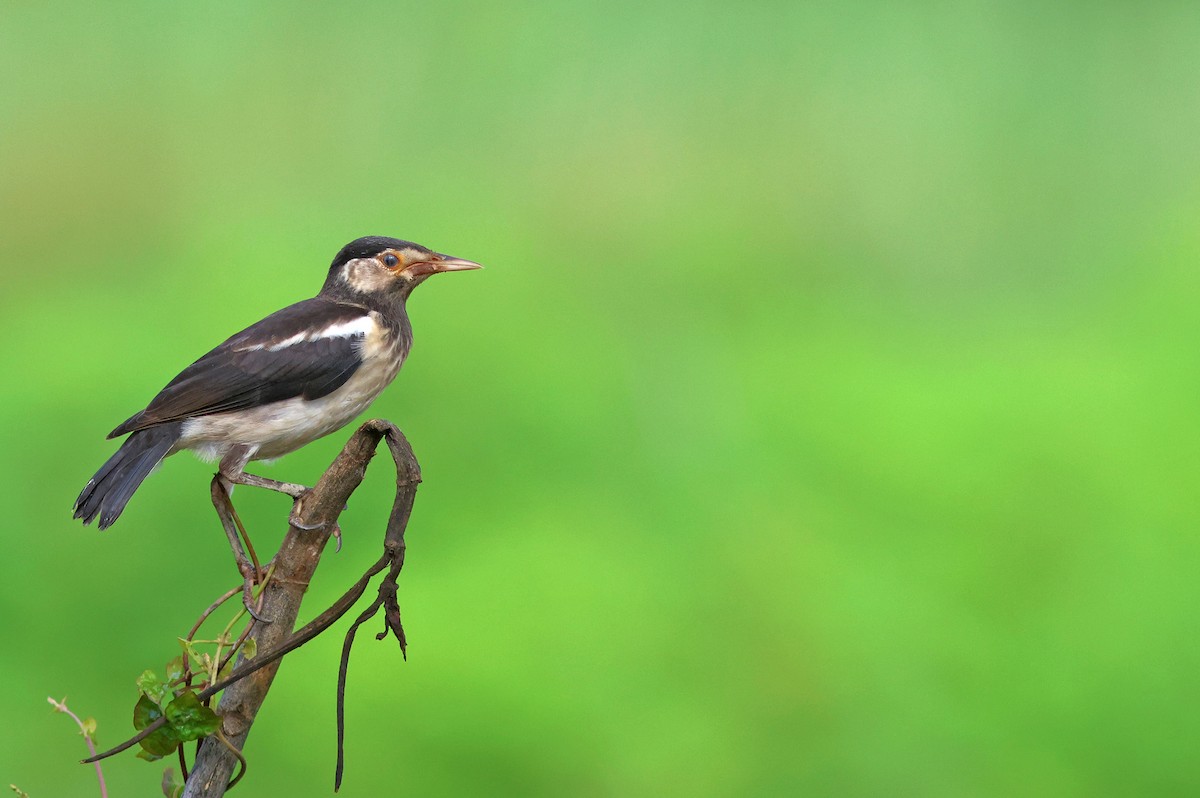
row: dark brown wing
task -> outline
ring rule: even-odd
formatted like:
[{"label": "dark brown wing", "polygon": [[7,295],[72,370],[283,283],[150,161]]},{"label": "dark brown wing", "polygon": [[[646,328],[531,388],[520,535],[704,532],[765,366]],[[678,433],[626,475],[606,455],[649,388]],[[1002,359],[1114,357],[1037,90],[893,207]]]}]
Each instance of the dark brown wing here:
[{"label": "dark brown wing", "polygon": [[[318,297],[284,308],[225,341],[181,372],[141,411],[113,430],[109,438],[159,424],[215,413],[256,407],[300,396],[310,400],[329,394],[345,383],[361,363],[360,346],[370,322],[367,309]],[[339,332],[335,335],[320,335],[330,329]]]}]

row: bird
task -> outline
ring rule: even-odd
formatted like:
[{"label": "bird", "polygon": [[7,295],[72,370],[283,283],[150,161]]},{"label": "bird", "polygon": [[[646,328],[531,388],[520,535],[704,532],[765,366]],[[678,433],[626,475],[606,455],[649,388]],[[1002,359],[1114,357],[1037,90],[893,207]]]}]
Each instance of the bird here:
[{"label": "bird", "polygon": [[435,252],[412,241],[369,235],[350,242],[336,254],[318,295],[281,309],[232,336],[180,372],[144,407],[110,432],[108,439],[129,436],[86,484],[74,505],[74,517],[105,530],[118,519],[136,490],[166,457],[188,449],[206,461],[219,461],[218,476],[230,491],[235,484],[259,486],[299,497],[308,489],[301,485],[263,478],[243,471],[252,460],[273,460],[343,427],[363,412],[397,375],[410,350],[413,335],[405,304],[414,288],[434,274],[483,268],[476,262]]}]

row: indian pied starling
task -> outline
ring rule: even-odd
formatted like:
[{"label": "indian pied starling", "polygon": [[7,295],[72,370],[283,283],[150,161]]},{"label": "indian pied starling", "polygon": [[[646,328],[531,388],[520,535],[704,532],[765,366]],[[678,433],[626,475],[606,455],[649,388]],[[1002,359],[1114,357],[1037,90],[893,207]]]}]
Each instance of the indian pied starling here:
[{"label": "indian pied starling", "polygon": [[411,347],[412,335],[405,305],[412,290],[432,274],[482,268],[478,263],[439,254],[412,242],[384,237],[362,237],[344,246],[334,259],[318,295],[280,310],[236,334],[183,370],[142,410],[111,431],[109,438],[130,434],[117,452],[100,468],[79,495],[73,513],[86,524],[98,518],[101,530],[115,522],[142,481],[169,455],[188,448],[204,459],[220,459],[219,474],[230,484],[256,485],[299,496],[305,488],[243,473],[249,461],[280,457],[344,426],[361,413],[396,376]]}]

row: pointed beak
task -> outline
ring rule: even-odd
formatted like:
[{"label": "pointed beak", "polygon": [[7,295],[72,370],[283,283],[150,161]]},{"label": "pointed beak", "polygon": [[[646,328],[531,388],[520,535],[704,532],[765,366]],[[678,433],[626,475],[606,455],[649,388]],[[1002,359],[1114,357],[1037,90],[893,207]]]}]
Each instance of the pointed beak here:
[{"label": "pointed beak", "polygon": [[411,277],[420,277],[445,272],[473,270],[484,268],[481,264],[464,259],[441,255],[439,260],[423,261],[413,263],[403,269],[403,272]]},{"label": "pointed beak", "polygon": [[441,256],[444,258],[431,264],[435,267],[434,272],[441,272],[460,271],[481,269],[484,267],[480,264],[469,260],[447,256]]}]

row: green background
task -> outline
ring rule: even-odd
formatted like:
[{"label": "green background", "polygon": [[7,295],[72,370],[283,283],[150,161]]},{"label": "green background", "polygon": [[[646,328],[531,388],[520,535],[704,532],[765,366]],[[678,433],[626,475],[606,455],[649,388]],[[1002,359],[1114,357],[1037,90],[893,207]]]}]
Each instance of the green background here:
[{"label": "green background", "polygon": [[[1197,670],[1200,230],[1200,14],[1194,4],[866,3],[287,4],[33,4],[0,4],[0,418],[5,526],[0,562],[0,777],[41,798],[97,792],[72,725],[44,702],[49,694],[98,719],[102,746],[128,737],[135,676],[166,661],[199,610],[238,580],[206,492],[212,467],[185,455],[168,460],[106,534],[70,520],[75,494],[115,447],[103,437],[193,358],[264,314],[315,292],[336,249],[359,234],[396,235],[487,264],[486,271],[434,278],[410,302],[417,345],[400,378],[371,409],[406,430],[424,467],[400,590],[410,656],[362,634],[349,679],[347,796],[1196,795],[1200,788]],[[325,795],[332,792],[334,681],[343,625],[288,659],[249,742],[245,795]],[[324,608],[377,556],[390,497],[387,460],[377,462],[344,518],[346,549],[322,563],[302,617]],[[272,550],[284,531],[286,499],[243,488],[236,498],[260,548]],[[345,429],[259,473],[311,483],[350,434]],[[126,755],[105,764],[112,796],[155,795],[161,769]]]}]

